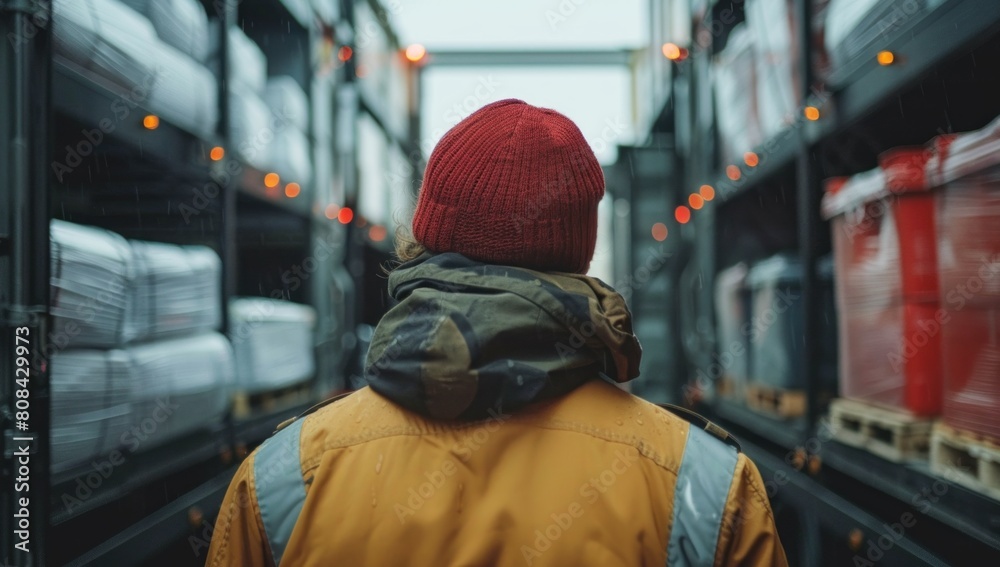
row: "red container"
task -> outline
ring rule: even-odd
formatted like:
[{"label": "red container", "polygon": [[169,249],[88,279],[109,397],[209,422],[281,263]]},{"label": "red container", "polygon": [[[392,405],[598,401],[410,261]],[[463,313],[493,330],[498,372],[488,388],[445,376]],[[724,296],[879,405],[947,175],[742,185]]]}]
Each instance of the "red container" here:
[{"label": "red container", "polygon": [[935,192],[938,222],[941,293],[941,304],[948,318],[942,332],[945,383],[944,418],[950,425],[1000,440],[1000,118],[985,129],[965,134],[942,136],[935,140],[935,156],[928,165],[928,175],[938,188]]},{"label": "red container", "polygon": [[827,180],[823,207],[824,217],[832,219],[832,237],[835,256],[837,301],[839,313],[840,353],[840,395],[905,409],[919,415],[935,415],[941,412],[942,395],[941,350],[941,318],[944,312],[940,309],[935,224],[935,203],[925,173],[932,152],[924,148],[901,148],[882,154],[877,169],[850,177]]}]

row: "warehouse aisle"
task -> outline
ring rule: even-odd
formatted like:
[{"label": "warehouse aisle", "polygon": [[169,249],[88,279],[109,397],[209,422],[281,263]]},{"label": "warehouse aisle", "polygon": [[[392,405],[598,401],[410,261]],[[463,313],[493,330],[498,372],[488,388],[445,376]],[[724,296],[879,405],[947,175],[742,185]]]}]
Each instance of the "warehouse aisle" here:
[{"label": "warehouse aisle", "polygon": [[[454,0],[0,0],[0,190],[0,419],[4,435],[1,565],[204,565],[226,490],[238,468],[279,426],[322,402],[367,386],[366,356],[384,314],[395,305],[386,275],[398,265],[429,157],[446,132],[482,106],[511,97],[558,111],[577,124],[604,173],[605,192],[596,208],[596,250],[587,270],[623,295],[643,350],[637,378],[619,386],[653,403],[683,405],[730,434],[757,466],[791,565],[1000,565],[1000,4],[992,0],[560,0],[471,3]],[[556,185],[511,208],[509,227],[528,235],[565,189]],[[572,332],[562,343],[585,349],[589,338]],[[449,220],[468,222],[460,206]]]}]

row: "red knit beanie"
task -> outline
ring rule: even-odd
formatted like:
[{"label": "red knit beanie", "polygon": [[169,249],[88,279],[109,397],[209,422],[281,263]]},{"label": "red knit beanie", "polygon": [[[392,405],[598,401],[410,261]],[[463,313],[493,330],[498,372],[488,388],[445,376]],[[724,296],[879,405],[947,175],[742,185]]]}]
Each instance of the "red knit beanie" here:
[{"label": "red knit beanie", "polygon": [[593,152],[576,125],[565,116],[553,110],[536,107],[519,100],[509,99],[488,104],[457,124],[439,141],[428,161],[413,221],[414,238],[434,253],[455,252],[486,263],[517,266],[544,271],[586,273],[595,248],[597,224],[597,206],[604,193],[603,172]]}]

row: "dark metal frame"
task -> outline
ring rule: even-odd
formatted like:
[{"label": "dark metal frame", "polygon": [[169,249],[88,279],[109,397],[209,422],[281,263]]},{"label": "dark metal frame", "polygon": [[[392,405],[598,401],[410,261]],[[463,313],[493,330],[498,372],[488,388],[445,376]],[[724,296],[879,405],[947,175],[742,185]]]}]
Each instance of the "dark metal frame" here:
[{"label": "dark metal frame", "polygon": [[[0,323],[0,397],[2,401],[0,420],[4,436],[0,509],[4,525],[13,526],[14,512],[21,507],[16,499],[29,497],[30,526],[29,530],[30,554],[13,548],[16,542],[11,528],[0,534],[0,556],[5,564],[26,565],[45,564],[48,513],[49,425],[49,388],[47,368],[49,252],[48,203],[51,115],[49,110],[51,75],[51,10],[48,3],[29,0],[0,1],[0,34],[5,40],[0,48],[0,68],[6,72],[0,81],[4,92],[0,96],[0,217]],[[15,330],[27,326],[31,356],[29,392],[30,429],[26,432],[15,430]],[[13,492],[17,470],[14,436],[35,438],[31,443],[29,492]]]}]

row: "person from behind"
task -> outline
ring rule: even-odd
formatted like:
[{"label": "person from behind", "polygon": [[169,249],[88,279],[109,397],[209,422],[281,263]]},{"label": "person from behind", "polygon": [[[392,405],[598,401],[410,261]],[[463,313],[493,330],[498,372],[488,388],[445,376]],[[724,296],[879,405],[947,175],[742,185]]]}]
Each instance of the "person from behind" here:
[{"label": "person from behind", "polygon": [[596,242],[598,204],[604,193],[604,177],[595,156],[576,125],[560,113],[513,99],[485,105],[449,131],[430,155],[412,224],[412,238],[398,238],[400,265],[389,274],[388,289],[395,303],[376,327],[366,362],[366,387],[287,424],[242,462],[221,507],[208,556],[208,566],[631,566],[787,566],[764,486],[755,466],[721,429],[696,418],[689,421],[618,388],[638,375],[641,351],[624,298],[603,282],[586,275]]}]

